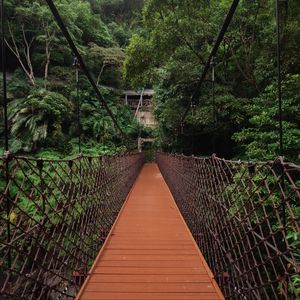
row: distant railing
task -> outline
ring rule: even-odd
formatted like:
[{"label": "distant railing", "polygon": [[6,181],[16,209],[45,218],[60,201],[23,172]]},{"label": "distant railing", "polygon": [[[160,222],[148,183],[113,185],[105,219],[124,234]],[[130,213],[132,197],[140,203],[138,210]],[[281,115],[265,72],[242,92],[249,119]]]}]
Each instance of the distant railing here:
[{"label": "distant railing", "polygon": [[201,158],[158,153],[156,158],[160,168],[188,225],[227,299],[300,299],[300,167],[294,164],[286,163],[280,158],[274,161],[264,162],[252,162],[230,161],[215,157]]},{"label": "distant railing", "polygon": [[0,159],[0,299],[70,299],[75,296],[107,235],[127,195],[139,172],[144,160],[143,154],[129,154],[109,157],[91,157],[83,156],[70,160],[47,160],[10,156]]}]

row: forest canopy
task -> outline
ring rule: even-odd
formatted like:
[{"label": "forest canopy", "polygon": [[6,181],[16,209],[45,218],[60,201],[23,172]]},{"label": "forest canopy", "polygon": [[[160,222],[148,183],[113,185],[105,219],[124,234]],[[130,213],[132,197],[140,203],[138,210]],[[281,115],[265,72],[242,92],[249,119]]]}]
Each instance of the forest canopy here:
[{"label": "forest canopy", "polygon": [[[69,31],[90,70],[95,81],[126,134],[134,141],[140,133],[155,138],[155,147],[167,151],[201,155],[217,154],[228,158],[251,159],[271,159],[279,155],[279,118],[277,92],[277,71],[275,1],[268,0],[241,1],[216,56],[215,81],[213,85],[210,70],[201,89],[201,95],[191,104],[190,100],[196,89],[204,67],[231,4],[229,0],[194,1],[168,0],[56,0],[55,3]],[[82,139],[84,153],[114,153],[135,147],[134,143],[124,146],[123,140],[83,74],[79,71],[79,93],[76,92],[76,71],[73,65],[74,57],[44,0],[6,0],[5,5],[5,24],[7,52],[10,144],[11,152],[39,155],[43,153],[64,156],[78,152],[78,135]],[[300,145],[300,74],[300,55],[299,51],[300,29],[299,18],[300,8],[296,0],[280,2],[281,47],[283,114],[283,145],[286,158],[293,161],[299,161]],[[146,87],[153,88],[155,92],[153,109],[158,125],[154,132],[140,127],[129,109],[121,100],[122,90],[127,88],[139,90]],[[183,123],[182,118],[188,107],[189,111]],[[0,129],[2,138],[4,129],[2,121]]]},{"label": "forest canopy", "polygon": [[[88,82],[83,73],[79,70],[78,94],[76,83],[76,69],[74,65],[74,57],[46,2],[39,0],[28,1],[8,0],[5,4],[5,34],[8,76],[8,114],[10,134],[9,146],[12,153],[24,153],[35,155],[65,156],[78,152],[78,139],[80,135],[83,145],[82,152],[96,154],[126,151],[126,146],[131,149],[133,145],[123,144],[121,136]],[[118,1],[107,1],[57,0],[55,4],[71,36],[84,59],[111,111],[115,114],[122,129],[128,136],[134,140],[140,130],[129,109],[120,99],[125,84],[122,78],[122,68],[125,57],[125,46],[128,44],[137,11],[141,8],[141,1]],[[3,137],[4,125],[1,121],[1,141],[3,145]],[[114,17],[119,14],[119,18]]]},{"label": "forest canopy", "polygon": [[[155,114],[159,123],[158,135],[161,147],[169,151],[202,154],[210,154],[214,152],[223,156],[253,159],[271,159],[278,155],[279,141],[279,132],[277,90],[276,25],[275,20],[275,1],[269,0],[241,1],[216,56],[214,99],[210,73],[202,87],[200,96],[194,103],[190,104],[189,100],[195,91],[206,62],[232,1],[164,1],[148,0],[143,9],[143,27],[141,33],[133,35],[127,50],[125,65],[125,78],[135,87],[153,84],[156,94]],[[282,53],[281,57],[283,84],[283,103],[284,153],[289,159],[298,160],[300,147],[299,114],[299,83],[300,58],[299,47],[300,30],[299,9],[298,1],[289,1],[280,4],[280,20],[281,32],[280,41]],[[188,105],[193,106],[183,125],[182,117]]]}]

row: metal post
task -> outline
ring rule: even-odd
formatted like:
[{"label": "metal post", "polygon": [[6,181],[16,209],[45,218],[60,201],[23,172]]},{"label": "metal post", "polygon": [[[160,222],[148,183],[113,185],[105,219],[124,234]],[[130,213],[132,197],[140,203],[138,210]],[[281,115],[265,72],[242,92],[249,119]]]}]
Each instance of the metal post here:
[{"label": "metal post", "polygon": [[81,153],[81,105],[79,95],[79,65],[77,57],[75,55],[73,65],[75,67],[76,85],[76,91],[77,109],[77,114],[78,132],[78,152]]},{"label": "metal post", "polygon": [[[283,122],[282,99],[282,85],[281,62],[281,34],[280,9],[280,5],[279,0],[276,0],[276,21],[277,53],[277,94],[278,100],[279,122],[279,154],[281,157],[280,162],[281,172],[281,176],[280,183],[283,193],[285,192],[285,177],[284,179],[285,173],[283,163]],[[285,235],[287,237],[286,218],[286,204],[284,195],[281,195],[281,200],[282,220],[282,224]],[[285,238],[283,242],[284,243],[283,248],[286,252],[287,246]],[[287,288],[286,293],[287,293],[286,297],[289,298],[289,291]],[[289,285],[289,280],[286,284]]]},{"label": "metal post", "polygon": [[283,121],[282,114],[283,116],[282,109],[282,85],[281,64],[281,42],[280,17],[280,7],[279,0],[276,0],[276,25],[277,45],[277,95],[278,99],[279,119],[279,155],[283,157]]},{"label": "metal post", "polygon": [[78,150],[80,154],[81,152],[81,104],[79,96],[79,71],[77,67],[76,72],[76,94],[78,106],[78,139]]},{"label": "metal post", "polygon": [[[279,122],[279,154],[282,158],[283,156],[283,123],[282,98],[282,85],[281,62],[281,34],[280,9],[280,5],[279,0],[276,0],[276,25],[277,47],[277,94],[278,100]],[[282,196],[282,211],[283,225],[285,232],[286,230],[286,206],[284,196]],[[281,169],[282,169],[281,183],[283,191],[285,190],[284,169],[282,165]]]},{"label": "metal post", "polygon": [[[5,33],[5,17],[4,4],[4,0],[1,0],[1,36],[2,56],[2,60],[3,82],[3,102],[4,118],[4,122],[5,148],[4,146],[5,152],[5,163],[6,181],[6,185],[9,186],[9,161],[10,157],[9,152],[9,139],[7,105],[7,83],[6,56]],[[8,189],[6,196],[6,207],[7,229],[7,243],[9,248],[8,253],[8,257],[7,261],[8,269],[10,269],[12,260],[11,254],[10,243],[11,239],[10,216],[10,211],[11,207],[9,191]]]},{"label": "metal post", "polygon": [[138,151],[141,152],[142,152],[141,149],[141,120],[138,120],[138,131],[139,129],[138,136]]},{"label": "metal post", "polygon": [[37,161],[37,167],[39,171],[40,184],[40,188],[42,197],[42,212],[45,216],[46,205],[45,200],[45,186],[43,176],[43,170],[44,162],[42,158],[39,158]]},{"label": "metal post", "polygon": [[210,67],[211,65],[212,83],[212,96],[213,114],[213,142],[212,140],[213,148],[213,153],[216,153],[216,112],[215,95],[215,73],[216,59],[214,56],[211,58]]},{"label": "metal post", "polygon": [[[193,155],[195,151],[194,150],[195,134],[194,127],[192,124],[190,132],[191,136],[191,153],[189,154]],[[195,105],[193,101],[191,101],[191,113],[193,117],[194,115],[194,111]]]},{"label": "metal post", "polygon": [[6,71],[7,73],[6,66],[6,55],[5,34],[5,21],[4,4],[4,0],[1,0],[1,36],[2,56],[2,60],[3,80],[3,101],[4,117],[4,121],[5,147],[5,151],[9,151],[8,138],[8,124],[7,103],[7,84]]}]

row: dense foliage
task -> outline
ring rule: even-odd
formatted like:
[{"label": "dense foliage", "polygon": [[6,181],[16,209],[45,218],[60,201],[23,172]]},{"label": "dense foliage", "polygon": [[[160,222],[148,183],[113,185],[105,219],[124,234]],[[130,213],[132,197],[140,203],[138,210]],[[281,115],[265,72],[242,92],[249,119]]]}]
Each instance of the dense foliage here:
[{"label": "dense foliage", "polygon": [[[5,22],[8,72],[8,111],[10,134],[10,150],[14,153],[25,153],[39,156],[60,157],[68,156],[78,152],[78,139],[80,134],[82,145],[82,151],[90,154],[113,153],[129,150],[136,145],[123,142],[120,134],[82,73],[79,69],[79,93],[76,92],[76,71],[73,65],[73,56],[45,1],[38,0],[30,1],[9,0],[4,2],[7,22]],[[100,90],[124,131],[134,140],[138,136],[139,129],[129,110],[120,99],[122,90],[124,86],[121,69],[125,58],[124,48],[127,44],[131,34],[129,29],[133,26],[136,18],[135,11],[139,11],[142,1],[81,1],[59,0],[55,3],[71,35],[84,58]],[[1,138],[3,138],[3,118],[1,118]],[[80,112],[80,125],[77,119]],[[115,18],[116,14],[120,14],[119,18]]]},{"label": "dense foliage", "polygon": [[[132,37],[127,52],[124,74],[128,81],[136,87],[150,84],[155,86],[157,104],[155,110],[159,125],[158,137],[161,147],[172,151],[188,153],[209,154],[215,151],[220,155],[251,159],[269,159],[278,156],[279,138],[277,87],[276,30],[274,1],[270,0],[241,1],[231,24],[217,55],[215,94],[215,100],[212,99],[212,86],[210,73],[202,87],[200,99],[193,103],[188,116],[182,125],[182,117],[195,90],[205,64],[231,2],[227,0],[214,1],[147,0],[143,10],[143,30]],[[299,49],[300,26],[298,1],[292,0],[280,4],[283,90],[284,128],[284,151],[288,159],[299,160],[300,120],[299,110],[300,60]]]},{"label": "dense foliage", "polygon": [[[136,139],[139,129],[130,112],[120,101],[120,92],[124,87],[134,88],[153,87],[156,92],[154,110],[159,125],[155,133],[157,147],[170,151],[206,155],[215,152],[220,156],[250,159],[271,159],[279,154],[279,120],[277,93],[275,0],[241,1],[216,57],[216,80],[213,94],[210,71],[202,87],[200,98],[190,103],[203,69],[231,2],[227,0],[218,1],[140,0],[56,0],[56,4],[68,28],[90,69],[94,78],[126,133]],[[13,152],[57,151],[63,156],[76,152],[79,131],[85,151],[90,147],[116,151],[124,144],[118,132],[84,77],[80,74],[78,98],[76,92],[75,72],[72,54],[45,2],[40,0],[29,1],[7,0],[6,5],[7,20],[6,24],[7,60],[10,77],[8,84],[9,98],[10,144]],[[280,3],[283,92],[284,155],[290,160],[299,161],[300,139],[299,73],[300,69],[300,54],[298,50],[300,37],[299,8],[296,0]],[[81,110],[81,126],[77,125],[79,102]],[[183,123],[181,118],[189,105],[191,109]]]}]

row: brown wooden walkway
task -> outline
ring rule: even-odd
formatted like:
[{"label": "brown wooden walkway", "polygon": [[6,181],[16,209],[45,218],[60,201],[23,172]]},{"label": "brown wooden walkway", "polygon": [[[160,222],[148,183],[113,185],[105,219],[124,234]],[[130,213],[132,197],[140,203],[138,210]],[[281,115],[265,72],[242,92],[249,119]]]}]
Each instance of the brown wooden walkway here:
[{"label": "brown wooden walkway", "polygon": [[106,242],[98,256],[77,298],[84,300],[100,299],[111,300],[142,300],[146,299],[161,300],[224,299],[204,259],[184,221],[162,176],[156,164],[146,164],[138,178],[125,203],[116,221]]}]

